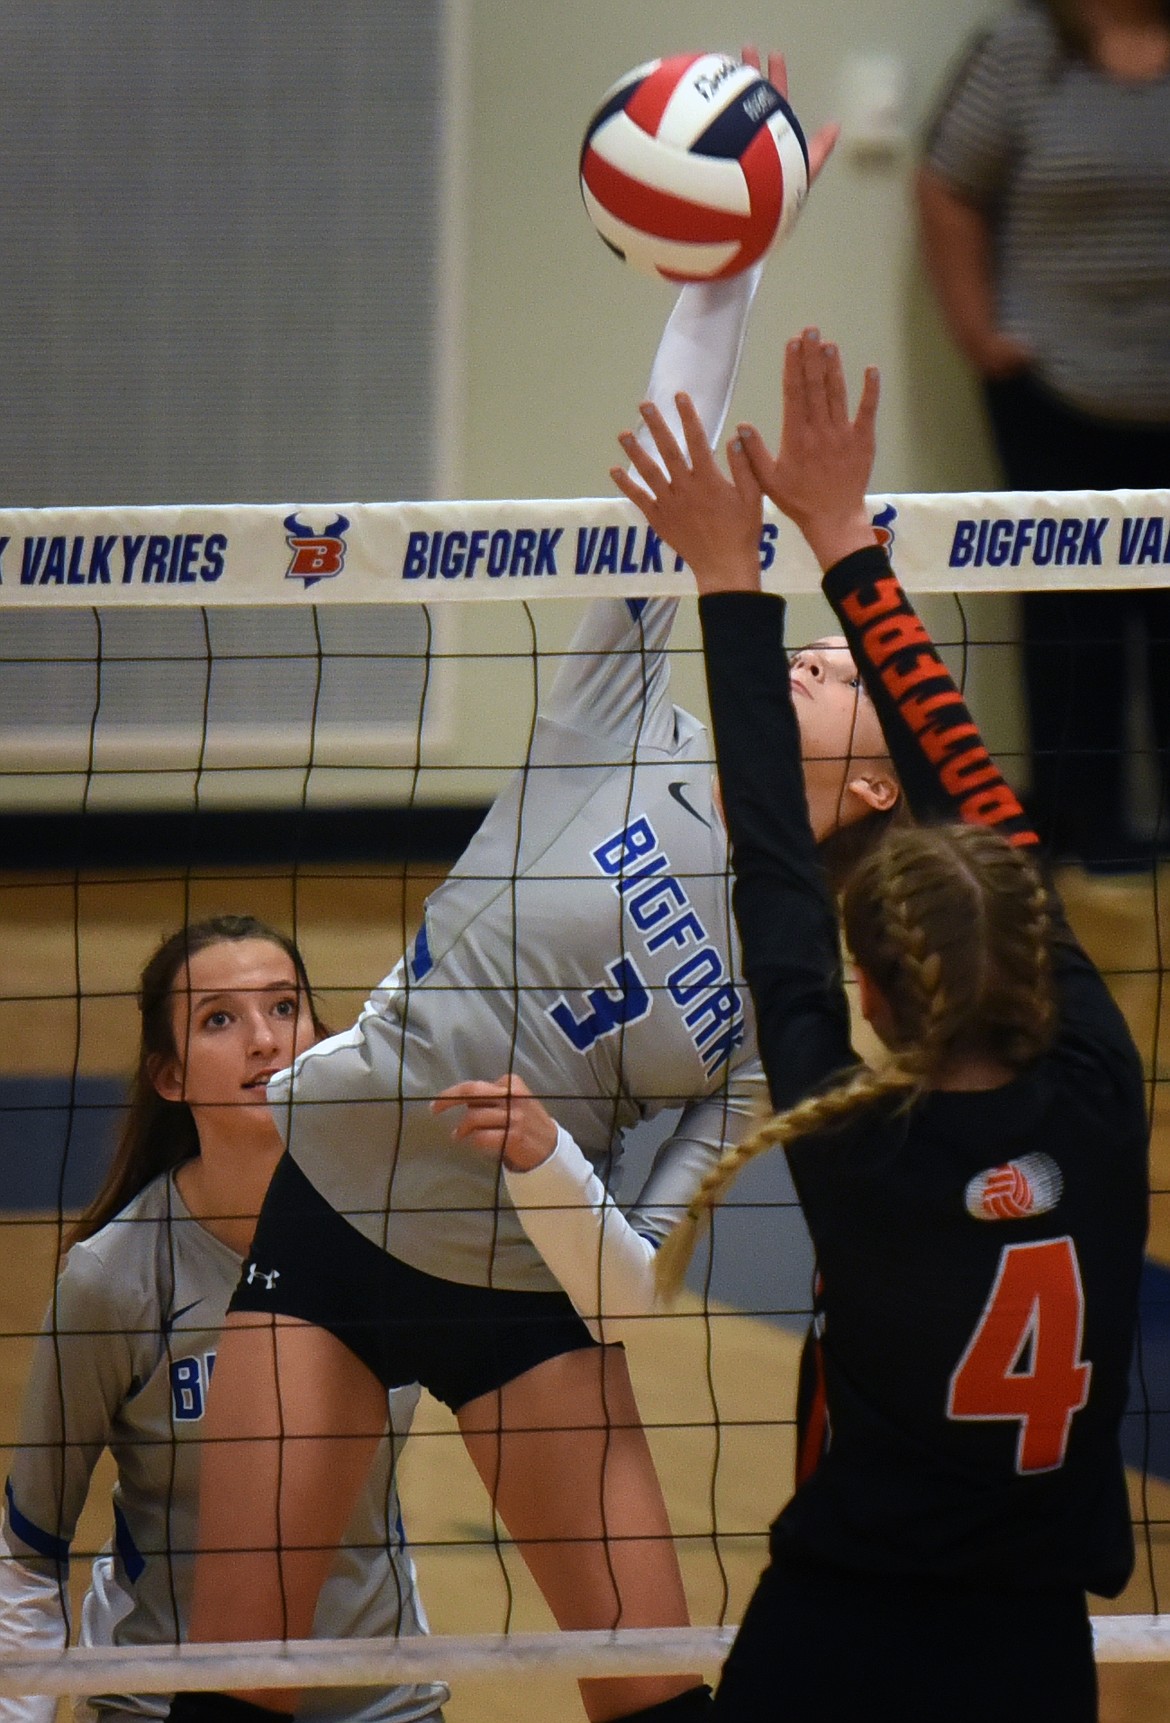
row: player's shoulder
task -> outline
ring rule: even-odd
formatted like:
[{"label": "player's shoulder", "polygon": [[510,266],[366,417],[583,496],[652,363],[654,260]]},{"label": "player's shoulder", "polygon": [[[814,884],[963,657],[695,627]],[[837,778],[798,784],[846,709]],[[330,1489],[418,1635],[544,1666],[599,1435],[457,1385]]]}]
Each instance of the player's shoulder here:
[{"label": "player's shoulder", "polygon": [[163,1173],[154,1178],[97,1231],[70,1251],[70,1260],[75,1254],[105,1264],[115,1262],[129,1252],[140,1251],[144,1243],[152,1243],[158,1226],[175,1213],[174,1193],[170,1173]]},{"label": "player's shoulder", "polygon": [[985,31],[978,40],[982,52],[1005,71],[1013,70],[1034,72],[1051,66],[1062,54],[1061,41],[1045,7],[1028,5],[1012,10]]},{"label": "player's shoulder", "polygon": [[1005,94],[1018,86],[1030,84],[1052,69],[1061,56],[1061,44],[1053,25],[1043,8],[1028,6],[1015,9],[970,37],[960,52],[940,106],[945,112],[973,81],[985,88],[988,79],[1006,84]]},{"label": "player's shoulder", "polygon": [[166,1173],[153,1180],[96,1233],[72,1246],[63,1263],[57,1287],[58,1310],[69,1311],[84,1307],[96,1321],[103,1316],[109,1325],[117,1326],[138,1315],[157,1295],[156,1262],[161,1225],[172,1211],[170,1177]]}]

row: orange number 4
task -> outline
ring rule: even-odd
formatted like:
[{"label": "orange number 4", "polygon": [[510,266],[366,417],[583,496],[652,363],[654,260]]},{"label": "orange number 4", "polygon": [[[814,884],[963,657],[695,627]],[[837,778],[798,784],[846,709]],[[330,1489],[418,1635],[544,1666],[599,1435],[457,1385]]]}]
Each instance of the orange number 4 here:
[{"label": "orange number 4", "polygon": [[1004,1246],[995,1281],[979,1321],[950,1382],[947,1413],[953,1420],[1019,1421],[1016,1468],[1021,1474],[1055,1469],[1064,1462],[1072,1416],[1087,1403],[1092,1366],[1080,1356],[1083,1333],[1084,1295],[1073,1239],[1066,1236],[1055,1240]]}]

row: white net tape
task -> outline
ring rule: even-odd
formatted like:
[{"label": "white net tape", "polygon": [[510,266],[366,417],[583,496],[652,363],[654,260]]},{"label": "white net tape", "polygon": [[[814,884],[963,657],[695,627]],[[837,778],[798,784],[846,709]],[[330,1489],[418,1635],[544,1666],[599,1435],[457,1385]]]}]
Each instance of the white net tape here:
[{"label": "white net tape", "polygon": [[[417,602],[583,596],[619,586],[624,596],[692,594],[691,577],[631,506],[617,498],[596,499],[136,507],[0,511],[0,605],[293,605],[305,603]],[[875,522],[888,534],[902,584],[913,591],[984,592],[1038,588],[1170,585],[1170,490],[1117,492],[918,494],[870,498]],[[765,582],[790,593],[816,591],[820,574],[796,530],[769,508],[760,545]]]},{"label": "white net tape", "polygon": [[[151,1648],[76,1648],[49,1658],[0,1655],[0,1694],[86,1695],[98,1691],[162,1692],[237,1688],[367,1686],[467,1679],[504,1681],[532,1671],[569,1677],[632,1676],[714,1669],[726,1655],[737,1629],[728,1627],[547,1632],[406,1639],[187,1645],[161,1652]],[[1170,1616],[1099,1617],[1092,1622],[1097,1663],[1170,1661]]]}]

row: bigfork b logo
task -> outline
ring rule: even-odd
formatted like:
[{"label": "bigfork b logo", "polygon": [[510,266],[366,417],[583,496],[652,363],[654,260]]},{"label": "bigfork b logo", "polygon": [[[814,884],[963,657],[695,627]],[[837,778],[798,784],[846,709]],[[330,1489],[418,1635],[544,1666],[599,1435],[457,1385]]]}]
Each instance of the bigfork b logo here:
[{"label": "bigfork b logo", "polygon": [[876,534],[876,542],[889,553],[892,549],[895,539],[894,522],[897,518],[897,508],[892,504],[888,504],[871,517]]},{"label": "bigfork b logo", "polygon": [[350,525],[349,519],[341,514],[319,534],[314,534],[311,527],[305,526],[294,513],[285,518],[284,524],[289,535],[286,541],[294,553],[286,574],[287,579],[303,579],[306,591],[318,581],[338,575],[344,566],[346,548],[344,536]]}]

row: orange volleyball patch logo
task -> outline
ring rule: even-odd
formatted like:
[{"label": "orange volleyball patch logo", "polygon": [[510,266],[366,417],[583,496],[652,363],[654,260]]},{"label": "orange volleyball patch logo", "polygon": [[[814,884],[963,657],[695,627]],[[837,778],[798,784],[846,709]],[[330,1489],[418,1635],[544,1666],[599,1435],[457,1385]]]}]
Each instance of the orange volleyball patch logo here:
[{"label": "orange volleyball patch logo", "polygon": [[971,1180],[965,1189],[965,1205],[969,1213],[978,1220],[1007,1220],[1025,1218],[1049,1212],[1059,1202],[1063,1188],[1063,1177],[1057,1164],[1047,1155],[1038,1152],[982,1172]]}]

